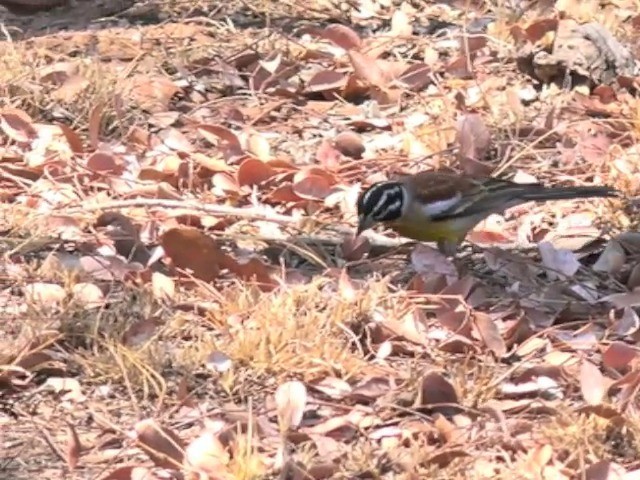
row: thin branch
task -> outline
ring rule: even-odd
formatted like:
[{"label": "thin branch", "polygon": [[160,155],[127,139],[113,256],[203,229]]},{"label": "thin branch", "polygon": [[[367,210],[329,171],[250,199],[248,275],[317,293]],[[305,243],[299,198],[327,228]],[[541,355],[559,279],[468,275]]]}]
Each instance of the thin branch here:
[{"label": "thin branch", "polygon": [[224,205],[210,205],[200,204],[189,201],[175,200],[137,198],[139,199],[119,200],[112,200],[93,205],[87,205],[63,208],[53,210],[57,213],[64,214],[74,214],[94,211],[122,209],[129,208],[152,207],[171,209],[183,209],[196,211],[213,215],[228,216],[234,216],[248,219],[270,221],[276,223],[287,225],[298,225],[299,219],[289,215],[285,215],[254,208],[244,208],[232,207]]}]

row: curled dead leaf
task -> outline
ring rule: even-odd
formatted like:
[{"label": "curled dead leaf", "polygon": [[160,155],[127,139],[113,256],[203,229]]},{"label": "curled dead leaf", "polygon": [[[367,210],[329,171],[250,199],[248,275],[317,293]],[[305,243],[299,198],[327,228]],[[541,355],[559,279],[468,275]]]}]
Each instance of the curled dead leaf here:
[{"label": "curled dead leaf", "polygon": [[322,31],[318,32],[320,36],[332,42],[345,50],[356,49],[360,49],[362,42],[358,34],[351,28],[345,25],[335,23],[327,26]]},{"label": "curled dead leaf", "polygon": [[37,135],[37,132],[33,125],[33,122],[27,113],[21,110],[10,108],[5,108],[0,113],[0,128],[8,137],[14,141],[22,143],[27,143],[34,139]]}]

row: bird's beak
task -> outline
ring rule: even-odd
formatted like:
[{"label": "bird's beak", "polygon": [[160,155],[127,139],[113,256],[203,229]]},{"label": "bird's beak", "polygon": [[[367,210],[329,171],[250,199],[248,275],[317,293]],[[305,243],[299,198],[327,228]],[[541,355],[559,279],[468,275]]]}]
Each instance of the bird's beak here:
[{"label": "bird's beak", "polygon": [[356,237],[360,236],[362,232],[366,230],[372,226],[370,220],[365,216],[361,215],[358,219],[358,225],[356,233]]}]

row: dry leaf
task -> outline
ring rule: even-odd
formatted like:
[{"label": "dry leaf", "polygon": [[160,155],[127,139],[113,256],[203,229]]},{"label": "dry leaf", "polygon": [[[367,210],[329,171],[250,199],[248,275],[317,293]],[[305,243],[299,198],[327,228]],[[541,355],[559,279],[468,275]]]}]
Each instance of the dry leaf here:
[{"label": "dry leaf", "polygon": [[326,27],[320,32],[318,32],[320,36],[332,42],[345,50],[356,49],[360,49],[362,42],[358,34],[352,29],[345,25],[334,23]]},{"label": "dry leaf", "polygon": [[355,75],[362,80],[366,81],[369,85],[377,87],[382,89],[386,87],[391,79],[383,69],[379,65],[375,59],[354,50],[350,50],[348,53],[349,58],[353,66]]},{"label": "dry leaf", "polygon": [[151,277],[152,285],[152,289],[154,297],[158,300],[165,301],[172,300],[175,295],[175,283],[172,279],[167,276],[163,274],[158,272],[154,272]]},{"label": "dry leaf", "polygon": [[166,254],[177,268],[183,269],[191,271],[195,277],[205,281],[210,281],[216,278],[220,270],[220,264],[223,255],[215,240],[196,229],[190,228],[174,228],[165,232],[162,236],[160,242]]},{"label": "dry leaf", "polygon": [[564,276],[571,277],[576,273],[581,266],[575,253],[566,249],[557,249],[549,242],[546,241],[539,244],[539,250],[541,255],[542,263],[545,267],[550,268],[546,272],[549,279],[553,280],[561,278],[558,273]]},{"label": "dry leaf", "polygon": [[583,360],[581,364],[580,375],[580,384],[582,395],[588,405],[600,405],[605,398],[608,387],[604,377],[598,368],[594,364],[587,360]]},{"label": "dry leaf", "polygon": [[360,159],[365,151],[365,147],[362,140],[361,136],[354,132],[350,131],[346,131],[337,135],[334,140],[334,146],[339,152],[348,157],[355,159]]},{"label": "dry leaf", "polygon": [[68,430],[68,439],[66,451],[66,457],[67,465],[71,471],[75,470],[79,459],[82,448],[81,442],[73,425],[67,422]]},{"label": "dry leaf", "polygon": [[230,456],[224,446],[215,433],[206,430],[205,432],[193,440],[187,447],[185,453],[185,464],[201,474],[207,475],[207,478],[211,478],[220,479],[226,471],[226,466],[229,462]]},{"label": "dry leaf", "polygon": [[307,400],[307,391],[305,385],[298,381],[290,381],[279,386],[275,393],[275,401],[278,414],[278,419],[281,431],[287,431],[290,429],[299,427],[302,420]]},{"label": "dry leaf", "polygon": [[484,343],[499,359],[506,354],[507,349],[504,341],[495,323],[488,314],[481,312],[474,312],[472,319],[472,322],[475,327],[477,332]]},{"label": "dry leaf", "polygon": [[168,429],[159,425],[152,419],[147,419],[137,422],[134,428],[139,446],[150,458],[157,466],[171,470],[179,470],[183,462],[184,452],[184,447],[183,443],[177,434]]},{"label": "dry leaf", "polygon": [[620,243],[614,239],[611,239],[608,243],[596,262],[594,264],[592,268],[596,271],[608,273],[612,275],[618,274],[622,269],[626,261],[626,254]]}]

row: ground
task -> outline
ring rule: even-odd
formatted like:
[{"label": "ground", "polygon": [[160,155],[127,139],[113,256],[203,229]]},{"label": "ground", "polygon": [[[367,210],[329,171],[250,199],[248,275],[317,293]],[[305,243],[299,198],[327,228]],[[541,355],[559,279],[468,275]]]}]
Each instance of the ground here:
[{"label": "ground", "polygon": [[[640,105],[634,75],[619,75],[611,84],[574,85],[522,66],[524,49],[551,48],[560,18],[598,21],[636,56],[640,7],[634,2],[534,2],[516,7],[498,2],[289,1],[187,2],[156,0],[144,3],[81,2],[45,11],[0,12],[0,199],[1,203],[0,474],[2,478],[139,479],[184,478],[237,479],[287,478],[584,479],[640,478],[640,349],[637,195],[640,183]],[[380,227],[355,240],[356,200],[361,190],[376,181],[433,168],[553,185],[610,185],[620,192],[619,198],[570,200],[517,206],[478,225],[452,261],[427,244],[417,245]]]}]

